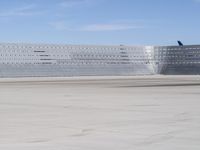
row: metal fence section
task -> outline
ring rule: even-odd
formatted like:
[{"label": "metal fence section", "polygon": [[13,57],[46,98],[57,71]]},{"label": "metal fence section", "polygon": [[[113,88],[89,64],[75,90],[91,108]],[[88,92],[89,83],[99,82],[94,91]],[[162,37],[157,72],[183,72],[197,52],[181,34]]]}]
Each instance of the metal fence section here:
[{"label": "metal fence section", "polygon": [[55,76],[104,76],[109,75],[113,76],[128,75],[141,75],[164,74],[200,74],[200,46],[122,46],[124,45],[116,46],[102,46],[80,45],[64,45],[42,44],[14,44],[0,43],[0,77],[35,77],[44,76],[48,77]]}]

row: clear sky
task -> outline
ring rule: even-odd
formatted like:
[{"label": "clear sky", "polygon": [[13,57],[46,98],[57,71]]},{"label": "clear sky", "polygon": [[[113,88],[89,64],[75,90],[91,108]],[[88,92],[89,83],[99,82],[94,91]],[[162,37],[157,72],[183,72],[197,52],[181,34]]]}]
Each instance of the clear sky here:
[{"label": "clear sky", "polygon": [[200,0],[0,0],[0,42],[13,42],[36,43],[48,43],[81,44],[113,44],[117,45],[121,44],[130,45],[175,45],[177,40],[182,40],[184,44],[200,44]]}]

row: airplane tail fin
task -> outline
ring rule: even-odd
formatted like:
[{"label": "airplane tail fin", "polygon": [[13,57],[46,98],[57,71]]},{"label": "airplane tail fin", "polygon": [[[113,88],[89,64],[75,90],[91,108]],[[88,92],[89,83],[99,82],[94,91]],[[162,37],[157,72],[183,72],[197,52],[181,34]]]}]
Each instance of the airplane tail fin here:
[{"label": "airplane tail fin", "polygon": [[181,41],[177,41],[179,45],[179,46],[183,46],[183,43]]}]

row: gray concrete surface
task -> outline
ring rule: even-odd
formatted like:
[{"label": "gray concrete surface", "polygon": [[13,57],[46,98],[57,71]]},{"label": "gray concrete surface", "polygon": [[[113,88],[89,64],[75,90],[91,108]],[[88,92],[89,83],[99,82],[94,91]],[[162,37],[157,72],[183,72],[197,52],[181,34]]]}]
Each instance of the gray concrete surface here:
[{"label": "gray concrete surface", "polygon": [[186,150],[200,150],[200,76],[142,76],[140,77],[103,77],[59,78],[38,78],[0,79],[0,149],[3,150],[101,150]]}]

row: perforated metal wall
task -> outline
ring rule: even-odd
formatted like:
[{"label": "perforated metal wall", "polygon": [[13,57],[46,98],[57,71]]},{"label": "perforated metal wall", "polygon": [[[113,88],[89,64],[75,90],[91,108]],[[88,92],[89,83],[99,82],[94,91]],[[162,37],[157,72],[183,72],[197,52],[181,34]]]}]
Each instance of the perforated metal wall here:
[{"label": "perforated metal wall", "polygon": [[81,76],[92,75],[96,76],[111,75],[139,75],[162,74],[200,74],[200,46],[169,46],[165,47],[159,46],[103,46],[77,45],[72,45],[28,44],[12,44],[0,43],[0,77],[17,77],[40,76]]}]

